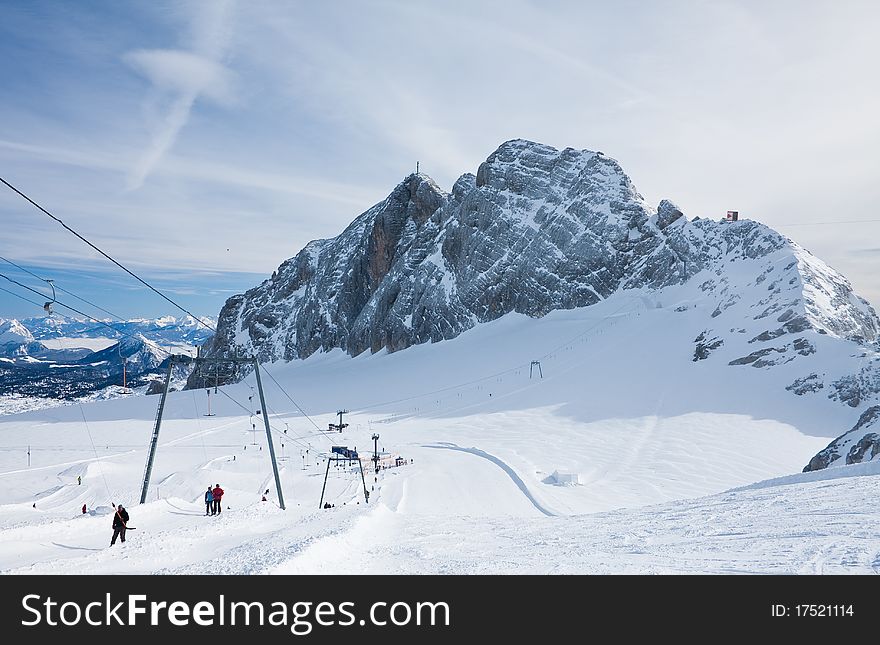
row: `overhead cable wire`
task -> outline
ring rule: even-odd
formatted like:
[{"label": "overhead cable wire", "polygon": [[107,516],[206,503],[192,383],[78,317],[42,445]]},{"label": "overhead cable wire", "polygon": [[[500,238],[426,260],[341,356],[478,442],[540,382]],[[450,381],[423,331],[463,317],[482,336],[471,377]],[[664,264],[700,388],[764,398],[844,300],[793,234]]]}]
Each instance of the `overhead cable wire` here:
[{"label": "overhead cable wire", "polygon": [[96,245],[84,237],[23,192],[10,183],[1,176],[0,181],[9,188],[36,208],[58,223],[65,229],[124,271],[178,309],[190,316],[200,324],[216,334],[216,328],[208,324],[143,279],[111,256]]},{"label": "overhead cable wire", "polygon": [[874,223],[880,222],[880,219],[866,219],[862,220],[829,221],[821,222],[805,222],[783,223],[774,223],[773,226],[783,226],[787,227],[800,226],[815,226],[824,225],[851,224]]},{"label": "overhead cable wire", "polygon": [[[122,320],[122,317],[109,311],[98,305],[78,295],[55,284],[54,288],[75,298],[117,319]],[[26,273],[36,278],[45,282],[49,282],[49,279],[42,277],[22,266],[0,255],[0,260],[4,261]]]},{"label": "overhead cable wire", "polygon": [[272,381],[279,389],[294,405],[301,414],[306,417],[309,421],[317,430],[323,434],[323,430],[317,424],[302,408],[282,386],[270,372],[264,366],[263,370]]},{"label": "overhead cable wire", "polygon": [[43,305],[32,300],[26,297],[4,288],[0,286],[0,291],[3,291],[11,295],[19,298],[27,302],[42,308]]},{"label": "overhead cable wire", "polygon": [[[126,333],[119,330],[109,324],[94,317],[82,311],[57,300],[53,303],[70,310],[94,322],[107,328],[123,337],[131,338],[137,340],[137,336]],[[0,272],[0,277],[40,296],[47,297],[47,295],[31,287],[9,277]],[[156,344],[156,349],[171,357],[172,353]]]},{"label": "overhead cable wire", "polygon": [[[298,444],[304,448],[311,448],[311,446],[302,440],[303,438],[293,435],[286,434],[281,430],[271,425],[271,422],[269,425],[271,431],[275,432],[280,438],[284,438]],[[251,416],[253,415],[250,409],[230,395],[221,388],[217,388],[219,392]]]}]

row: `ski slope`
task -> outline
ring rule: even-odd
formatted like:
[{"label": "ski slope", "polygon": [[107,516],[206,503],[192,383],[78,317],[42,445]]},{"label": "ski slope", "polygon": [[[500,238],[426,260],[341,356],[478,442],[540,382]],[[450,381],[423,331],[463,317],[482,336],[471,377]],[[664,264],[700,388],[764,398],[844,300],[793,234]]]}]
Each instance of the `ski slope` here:
[{"label": "ski slope", "polygon": [[[648,293],[622,293],[590,308],[554,312],[538,320],[512,314],[441,343],[351,358],[338,351],[268,366],[263,378],[287,511],[279,509],[266,443],[253,375],[211,397],[212,416],[206,416],[205,390],[170,393],[146,505],[137,504],[158,397],[134,397],[29,412],[0,419],[0,572],[9,573],[670,573],[675,572],[868,573],[880,571],[877,496],[880,480],[873,465],[791,476],[853,420],[854,411],[824,397],[797,397],[784,391],[799,365],[762,370],[731,368],[723,361],[692,362],[693,339],[705,325],[705,311],[675,311],[676,301],[657,303]],[[410,463],[365,476],[372,495],[367,505],[357,470],[331,467],[324,498],[336,507],[318,509],[326,463],[320,457],[336,444],[371,452],[373,432],[386,452]],[[109,548],[112,502],[126,504],[134,527],[126,544]],[[217,482],[227,491],[220,517],[204,517],[203,491]],[[549,480],[555,470],[578,473],[580,484],[559,486]],[[323,432],[342,408],[350,410],[344,433]],[[310,416],[307,420],[271,379],[276,378]],[[817,339],[820,352],[804,360],[835,362]],[[531,360],[540,360],[543,377],[528,372]]]}]

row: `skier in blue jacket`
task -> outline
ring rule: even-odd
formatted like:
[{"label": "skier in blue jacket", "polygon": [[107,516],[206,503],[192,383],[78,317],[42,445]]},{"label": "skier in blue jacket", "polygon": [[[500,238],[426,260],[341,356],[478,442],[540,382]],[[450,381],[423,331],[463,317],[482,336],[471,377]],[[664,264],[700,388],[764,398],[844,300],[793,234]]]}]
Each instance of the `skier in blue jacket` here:
[{"label": "skier in blue jacket", "polygon": [[213,503],[213,494],[212,487],[209,485],[205,494],[204,499],[206,506],[206,510],[205,514],[206,516],[210,514],[212,509]]}]

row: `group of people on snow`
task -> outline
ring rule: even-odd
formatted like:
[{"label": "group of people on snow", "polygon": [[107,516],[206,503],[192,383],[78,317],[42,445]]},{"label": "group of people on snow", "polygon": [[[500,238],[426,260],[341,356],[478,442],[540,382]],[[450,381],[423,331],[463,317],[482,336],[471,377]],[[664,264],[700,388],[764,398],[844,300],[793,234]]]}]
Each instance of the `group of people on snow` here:
[{"label": "group of people on snow", "polygon": [[222,509],[221,501],[224,491],[218,483],[213,488],[209,485],[205,494],[204,499],[206,507],[205,515],[217,515],[221,513]]},{"label": "group of people on snow", "polygon": [[[130,517],[123,505],[119,504],[115,509],[112,526],[113,534],[110,545],[114,546],[118,538],[121,543],[126,542],[125,535]],[[218,483],[213,488],[209,485],[205,494],[206,515],[217,515],[222,511],[221,502],[224,491]],[[84,504],[81,511],[86,514],[86,507]]]}]

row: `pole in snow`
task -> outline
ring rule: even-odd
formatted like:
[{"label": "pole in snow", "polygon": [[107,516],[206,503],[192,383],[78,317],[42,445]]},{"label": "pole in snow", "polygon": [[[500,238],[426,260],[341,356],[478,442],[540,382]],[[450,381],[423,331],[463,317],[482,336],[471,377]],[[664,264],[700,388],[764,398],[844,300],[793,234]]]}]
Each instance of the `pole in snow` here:
[{"label": "pole in snow", "polygon": [[365,499],[365,503],[369,504],[369,492],[366,486],[363,465],[362,461],[358,457],[358,462],[362,479],[362,483],[364,492]]},{"label": "pole in snow", "polygon": [[319,503],[319,509],[321,509],[323,505],[324,494],[325,494],[327,480],[329,472],[330,463],[330,459],[328,456],[327,463],[327,467],[325,471],[325,476],[322,489],[321,497]]},{"label": "pole in snow", "polygon": [[158,409],[154,428],[150,444],[144,475],[140,500],[140,504],[146,503],[150,478],[157,447],[162,418],[170,384],[174,362],[174,358],[171,357],[168,364],[165,382]]},{"label": "pole in snow", "polygon": [[211,408],[211,395],[210,388],[208,388],[207,390],[206,388],[207,400],[207,413],[203,416],[216,416],[212,413]]},{"label": "pole in snow", "polygon": [[375,473],[379,473],[379,467],[378,462],[379,464],[378,448],[377,444],[379,437],[375,432],[372,436],[374,443],[374,454],[373,458]]},{"label": "pole in snow", "polygon": [[[268,417],[267,413],[262,414],[264,422],[267,438],[267,442],[271,460],[279,504],[281,509],[285,509],[282,489],[274,449]],[[254,359],[253,364],[255,369],[255,373],[259,394],[261,410],[266,411],[266,406],[259,367],[259,361]]]},{"label": "pole in snow", "polygon": [[[148,489],[158,442],[162,419],[171,379],[172,370],[175,363],[184,364],[191,364],[195,361],[197,369],[204,364],[224,362],[232,362],[236,367],[238,363],[245,363],[253,365],[259,394],[261,407],[259,412],[263,418],[267,437],[267,442],[272,465],[279,505],[282,510],[286,508],[284,502],[274,448],[267,414],[261,414],[266,407],[258,360],[254,358],[244,358],[238,357],[218,359],[193,358],[185,355],[175,355],[169,359],[165,382],[157,413],[144,473],[140,504],[146,503]],[[252,421],[252,426],[255,433],[255,425]]]}]

